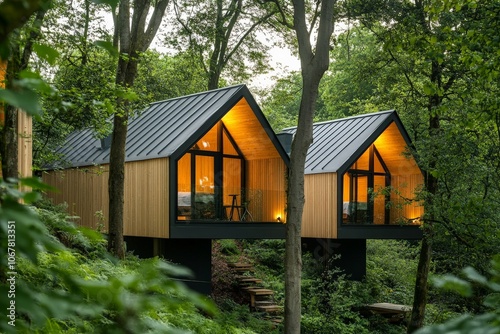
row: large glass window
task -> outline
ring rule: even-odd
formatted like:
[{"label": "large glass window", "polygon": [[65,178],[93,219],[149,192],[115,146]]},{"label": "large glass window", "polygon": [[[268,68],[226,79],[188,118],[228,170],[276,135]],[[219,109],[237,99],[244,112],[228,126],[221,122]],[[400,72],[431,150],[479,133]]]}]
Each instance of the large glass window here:
[{"label": "large glass window", "polygon": [[390,174],[382,158],[373,144],[349,169],[344,175],[343,180],[344,184],[343,201],[343,222],[353,224],[388,224],[390,216],[389,214],[388,203],[390,199],[388,192],[388,188],[390,185]]},{"label": "large glass window", "polygon": [[[177,203],[177,216],[179,221],[186,220],[236,220],[238,216],[238,211],[245,199],[242,190],[244,186],[244,158],[234,141],[222,122],[220,122],[209,131],[183,156],[178,160],[177,167],[178,180]],[[237,207],[235,213],[233,207]]]}]

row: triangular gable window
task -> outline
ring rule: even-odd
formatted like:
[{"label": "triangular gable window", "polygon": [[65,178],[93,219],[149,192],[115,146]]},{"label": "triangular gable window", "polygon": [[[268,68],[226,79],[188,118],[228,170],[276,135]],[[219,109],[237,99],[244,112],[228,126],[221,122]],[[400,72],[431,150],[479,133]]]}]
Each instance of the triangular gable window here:
[{"label": "triangular gable window", "polygon": [[390,218],[389,205],[390,197],[386,190],[390,187],[391,178],[390,173],[376,147],[372,144],[362,155],[348,170],[344,175],[343,214],[343,222],[349,224],[389,224]]},{"label": "triangular gable window", "polygon": [[211,129],[185,154],[178,160],[177,167],[178,180],[177,184],[178,190],[177,195],[178,199],[177,216],[177,221],[188,220],[241,220],[241,207],[244,200],[245,160],[235,142],[221,120]]}]

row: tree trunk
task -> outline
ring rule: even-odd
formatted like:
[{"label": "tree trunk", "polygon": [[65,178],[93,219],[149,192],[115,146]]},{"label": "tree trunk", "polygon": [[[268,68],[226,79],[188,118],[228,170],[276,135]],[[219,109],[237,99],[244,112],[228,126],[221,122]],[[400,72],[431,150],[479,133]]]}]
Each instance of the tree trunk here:
[{"label": "tree trunk", "polygon": [[[432,250],[431,245],[431,241],[433,229],[432,222],[436,220],[433,214],[427,214],[427,218],[424,221],[424,231],[417,270],[412,311],[410,321],[407,329],[407,333],[412,333],[423,326],[428,293],[428,280]],[[436,143],[438,140],[432,140],[433,137],[437,137],[440,131],[440,119],[435,109],[441,105],[442,101],[442,97],[437,94],[433,94],[429,99],[428,107],[429,119],[429,135],[431,143]],[[426,171],[425,186],[428,193],[424,208],[428,212],[432,212],[432,208],[435,195],[438,193],[438,179],[430,172],[436,169],[437,162],[434,158],[429,164],[429,170]],[[437,61],[431,62],[431,82],[441,87],[442,75],[442,69]],[[428,150],[434,150],[432,146]]]},{"label": "tree trunk", "polygon": [[2,165],[2,176],[4,180],[14,179],[18,179],[18,135],[17,108],[9,105],[5,105],[4,110],[4,123],[2,131],[2,145],[1,149]]},{"label": "tree trunk", "polygon": [[425,308],[427,303],[428,287],[428,276],[430,268],[431,252],[431,246],[429,242],[429,237],[425,231],[423,237],[421,244],[421,247],[418,265],[415,285],[413,306],[410,321],[408,327],[408,333],[411,333],[422,327],[425,314]]},{"label": "tree trunk", "polygon": [[321,5],[321,11],[317,38],[314,53],[311,44],[305,16],[305,5],[303,0],[294,0],[294,28],[297,35],[303,83],[297,130],[293,140],[290,161],[289,178],[287,202],[286,240],[285,247],[285,332],[289,334],[300,333],[301,311],[301,272],[302,268],[301,233],[302,214],[305,201],[304,196],[304,176],[305,162],[308,149],[313,139],[313,121],[318,93],[319,84],[324,73],[328,68],[329,62],[330,38],[333,32],[333,8],[336,1],[323,1]]},{"label": "tree trunk", "polygon": [[[27,69],[35,41],[40,37],[40,28],[42,25],[47,9],[43,8],[36,12],[35,20],[33,24],[34,29],[30,30],[29,36],[23,48],[19,48],[18,42],[20,33],[19,29],[11,32],[10,37],[12,41],[11,54],[7,64],[5,79],[5,88],[15,90],[14,84],[14,80],[18,78],[20,72]],[[15,179],[19,178],[18,157],[18,108],[9,105],[5,105],[4,110],[4,125],[2,129],[0,151],[2,163],[2,176],[4,180],[11,178]]]},{"label": "tree trunk", "polygon": [[[155,2],[154,9],[147,27],[146,22],[151,4],[151,0],[135,0],[133,5],[134,11],[130,24],[130,0],[122,0],[119,7],[119,11],[115,21],[115,36],[118,36],[119,51],[120,55],[118,62],[116,78],[116,84],[126,89],[133,87],[134,82],[137,72],[139,53],[148,49],[161,23],[166,8],[169,0],[162,0]],[[129,106],[129,101],[119,98],[117,102],[117,110],[114,117],[112,141],[110,151],[110,166],[108,187],[109,203],[108,250],[118,258],[123,259],[125,255],[125,250],[123,237],[125,168],[125,156]]]}]

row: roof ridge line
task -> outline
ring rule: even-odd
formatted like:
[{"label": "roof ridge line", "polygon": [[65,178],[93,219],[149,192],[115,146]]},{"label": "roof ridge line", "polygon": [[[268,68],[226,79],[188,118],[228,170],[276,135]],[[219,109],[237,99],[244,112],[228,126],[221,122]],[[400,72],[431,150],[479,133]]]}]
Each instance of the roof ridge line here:
[{"label": "roof ridge line", "polygon": [[173,101],[181,99],[189,98],[209,93],[211,93],[224,90],[228,90],[232,88],[240,87],[241,88],[246,87],[246,84],[238,84],[236,85],[235,85],[224,87],[219,88],[205,91],[191,94],[172,98],[164,100],[152,102],[148,105],[153,105],[162,103],[170,101]]},{"label": "roof ridge line", "polygon": [[[395,108],[390,110],[380,111],[376,112],[357,115],[331,120],[317,122],[313,123],[313,127],[315,125],[320,125],[338,122],[341,121],[353,119],[358,118],[369,117],[374,116],[380,114],[391,113],[395,112]],[[296,129],[297,127],[298,126],[295,126],[291,127],[284,128],[280,131],[282,132],[286,130]]]}]

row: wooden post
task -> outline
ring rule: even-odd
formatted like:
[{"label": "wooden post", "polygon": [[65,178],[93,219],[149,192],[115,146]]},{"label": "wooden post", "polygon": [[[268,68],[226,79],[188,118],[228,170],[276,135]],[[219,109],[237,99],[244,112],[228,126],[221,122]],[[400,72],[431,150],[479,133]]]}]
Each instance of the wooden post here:
[{"label": "wooden post", "polygon": [[[18,109],[17,114],[18,152],[18,177],[32,177],[32,117],[22,110]],[[7,61],[0,59],[0,88],[3,89],[5,88],[6,71],[7,67]],[[4,108],[3,103],[0,103],[0,126],[3,126],[4,122]],[[1,167],[0,169],[0,178],[1,176]]]},{"label": "wooden post", "polygon": [[18,109],[18,163],[19,177],[32,177],[32,117],[22,110]]}]

